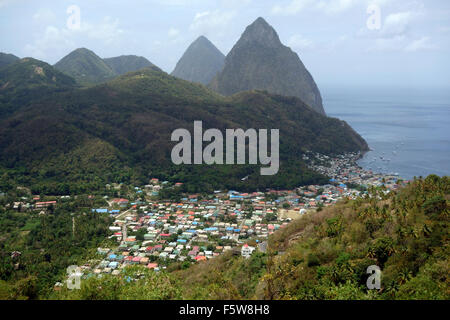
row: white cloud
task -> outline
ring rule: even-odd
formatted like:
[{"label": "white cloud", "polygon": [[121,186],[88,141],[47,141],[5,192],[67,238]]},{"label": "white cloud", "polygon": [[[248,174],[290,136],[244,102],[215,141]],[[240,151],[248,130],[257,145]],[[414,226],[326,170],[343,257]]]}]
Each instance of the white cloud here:
[{"label": "white cloud", "polygon": [[292,36],[288,39],[287,44],[288,46],[301,51],[312,49],[314,48],[314,43],[309,39],[301,35],[297,34]]},{"label": "white cloud", "polygon": [[190,29],[204,34],[208,33],[212,31],[219,32],[224,30],[229,24],[236,15],[236,13],[232,11],[224,11],[216,10],[211,12],[209,11],[201,12],[196,14],[193,21],[190,26]]},{"label": "white cloud", "polygon": [[168,36],[171,38],[173,38],[179,35],[179,33],[180,33],[178,29],[174,28],[170,28],[168,32]]},{"label": "white cloud", "polygon": [[300,12],[314,3],[314,0],[292,0],[291,2],[286,5],[282,6],[283,5],[277,5],[273,6],[271,11],[273,14],[288,15],[294,15]]},{"label": "white cloud", "polygon": [[370,52],[415,52],[425,50],[432,50],[439,48],[433,43],[432,43],[430,37],[424,36],[418,39],[414,40],[409,39],[406,35],[397,35],[390,38],[379,38],[374,40],[374,45],[367,50]]},{"label": "white cloud", "polygon": [[80,29],[58,28],[52,25],[47,25],[42,33],[36,33],[33,42],[25,46],[25,53],[38,59],[47,60],[50,58],[60,58],[74,48],[85,46],[86,41],[92,40],[96,43],[100,43],[105,46],[118,44],[124,32],[119,26],[119,21],[110,17],[106,17],[98,23],[94,24],[82,20]]},{"label": "white cloud", "polygon": [[410,52],[414,52],[422,50],[430,50],[435,49],[438,47],[436,45],[430,42],[430,38],[428,37],[422,37],[422,38],[415,40],[408,45],[406,46],[405,51]]},{"label": "white cloud", "polygon": [[55,20],[56,16],[52,10],[51,9],[41,8],[33,15],[33,20],[38,23],[44,23],[48,24],[53,22]]},{"label": "white cloud", "polygon": [[450,34],[450,26],[443,26],[439,27],[437,31],[442,34],[447,35],[445,34]]},{"label": "white cloud", "polygon": [[196,5],[203,4],[208,2],[208,0],[153,0],[150,2],[152,2],[157,5],[171,6],[188,7]]},{"label": "white cloud", "polygon": [[356,4],[361,3],[361,1],[355,0],[327,0],[329,1],[322,0],[317,4],[317,8],[328,14],[338,14],[342,12],[346,11],[355,6]]},{"label": "white cloud", "polygon": [[330,53],[345,45],[345,42],[350,38],[346,35],[342,35],[326,41],[313,41],[310,39],[299,34],[295,34],[290,37],[286,42],[288,46],[298,53],[309,51],[313,51],[317,53],[319,52],[324,53]]},{"label": "white cloud", "polygon": [[406,36],[402,35],[396,35],[396,36],[388,38],[378,38],[373,40],[373,45],[368,48],[369,53],[370,52],[383,52],[402,51],[405,46],[405,42],[406,44],[407,40]]},{"label": "white cloud", "polygon": [[47,26],[45,30],[43,35],[39,35],[32,44],[26,44],[25,49],[26,54],[35,58],[41,59],[45,60],[48,56],[49,53],[60,55],[67,53],[67,48],[74,48],[75,44],[70,38],[69,34],[70,32],[66,29],[59,29],[53,26]]},{"label": "white cloud", "polygon": [[106,17],[98,24],[91,24],[87,22],[83,23],[83,20],[81,23],[81,30],[74,30],[74,32],[84,33],[88,38],[99,40],[106,44],[110,44],[117,40],[124,32],[119,26],[119,19],[114,19],[110,17]]},{"label": "white cloud", "polygon": [[380,6],[386,5],[392,0],[319,0],[291,0],[284,5],[274,5],[271,10],[271,13],[277,15],[295,15],[305,10],[310,9],[324,13],[328,15],[334,15],[342,13],[347,11],[358,6],[367,6],[370,4],[374,4]]},{"label": "white cloud", "polygon": [[362,28],[358,34],[360,36],[372,39],[372,44],[368,49],[368,51],[380,51],[387,52],[391,51],[404,52],[413,52],[421,50],[428,50],[437,48],[437,46],[431,42],[429,37],[423,36],[418,39],[414,39],[414,33],[411,27],[412,23],[421,15],[420,11],[410,10],[390,14],[386,16],[379,31],[370,31],[366,28]]},{"label": "white cloud", "polygon": [[388,15],[385,19],[382,28],[382,35],[386,37],[390,37],[406,33],[408,29],[411,22],[415,15],[412,11],[407,11],[405,12],[401,12]]},{"label": "white cloud", "polygon": [[0,0],[0,8],[6,6],[14,1],[15,0]]}]

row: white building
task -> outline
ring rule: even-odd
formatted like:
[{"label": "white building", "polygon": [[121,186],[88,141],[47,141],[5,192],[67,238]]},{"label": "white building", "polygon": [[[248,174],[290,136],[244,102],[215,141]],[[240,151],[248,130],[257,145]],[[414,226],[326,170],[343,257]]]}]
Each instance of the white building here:
[{"label": "white building", "polygon": [[244,244],[241,249],[241,256],[245,258],[249,258],[252,254],[252,253],[255,249],[255,247],[249,246],[247,245],[249,244]]}]

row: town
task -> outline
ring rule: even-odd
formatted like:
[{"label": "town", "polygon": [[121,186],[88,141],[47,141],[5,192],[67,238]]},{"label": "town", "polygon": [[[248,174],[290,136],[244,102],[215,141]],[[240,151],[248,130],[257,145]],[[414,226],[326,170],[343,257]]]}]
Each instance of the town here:
[{"label": "town", "polygon": [[[114,245],[97,249],[97,257],[80,267],[83,277],[106,274],[118,275],[127,265],[141,265],[159,272],[174,263],[180,263],[186,266],[211,259],[228,251],[246,258],[250,257],[255,250],[266,252],[268,237],[277,230],[285,227],[290,221],[301,218],[303,214],[312,214],[334,204],[342,198],[353,199],[363,195],[370,186],[385,187],[387,192],[394,190],[407,183],[394,175],[377,174],[359,167],[356,162],[361,154],[351,153],[333,158],[317,154],[304,155],[303,160],[313,169],[331,178],[327,185],[311,185],[299,187],[293,190],[268,190],[250,193],[246,193],[230,190],[218,190],[207,196],[199,194],[183,194],[180,200],[162,199],[159,195],[163,190],[181,188],[182,182],[172,183],[152,178],[147,185],[131,188],[132,194],[117,198],[103,197],[105,206],[90,208],[92,214],[109,214],[113,222],[109,227]],[[25,197],[10,205],[16,210],[36,210],[45,215],[48,208],[55,206],[71,196],[63,196],[51,201],[41,201],[40,196],[33,196],[30,200]],[[107,189],[120,190],[121,184],[106,185]]]}]

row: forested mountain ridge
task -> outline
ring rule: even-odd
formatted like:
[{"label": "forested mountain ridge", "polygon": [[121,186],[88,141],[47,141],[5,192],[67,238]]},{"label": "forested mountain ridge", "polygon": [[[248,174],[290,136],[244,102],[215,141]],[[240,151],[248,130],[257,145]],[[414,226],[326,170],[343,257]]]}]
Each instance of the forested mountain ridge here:
[{"label": "forested mountain ridge", "polygon": [[146,59],[146,58],[134,55],[122,55],[117,57],[105,58],[103,59],[109,67],[110,66],[116,75],[122,75],[126,73],[139,70],[148,67],[152,67],[155,65]]},{"label": "forested mountain ridge", "polygon": [[15,62],[20,59],[20,58],[12,54],[8,54],[6,53],[0,52],[0,68],[6,67],[7,66]]},{"label": "forested mountain ridge", "polygon": [[[16,110],[0,121],[0,163],[4,177],[4,188],[11,183],[21,183],[35,185],[36,191],[63,193],[68,191],[85,190],[109,182],[128,182],[145,183],[149,174],[186,182],[190,190],[211,190],[216,187],[239,188],[247,190],[270,187],[286,188],[319,181],[323,182],[327,179],[306,168],[300,158],[303,153],[309,150],[325,154],[338,154],[368,150],[366,142],[343,121],[318,114],[297,98],[290,98],[259,91],[245,92],[229,97],[223,97],[201,85],[178,79],[152,67],[124,75],[106,83],[86,88],[69,87],[68,89],[30,97]],[[221,130],[228,128],[280,128],[280,173],[273,177],[263,177],[259,175],[259,166],[251,165],[232,166],[228,165],[176,166],[171,163],[170,152],[175,143],[170,142],[171,132],[178,128],[192,129],[194,120],[202,120],[205,128],[217,128]],[[242,183],[241,178],[248,175],[250,180]]]},{"label": "forested mountain ridge", "polygon": [[74,78],[79,83],[85,85],[103,82],[114,78],[116,74],[109,65],[92,51],[85,48],[80,48],[73,51],[64,57],[54,65],[55,68],[64,73]]}]

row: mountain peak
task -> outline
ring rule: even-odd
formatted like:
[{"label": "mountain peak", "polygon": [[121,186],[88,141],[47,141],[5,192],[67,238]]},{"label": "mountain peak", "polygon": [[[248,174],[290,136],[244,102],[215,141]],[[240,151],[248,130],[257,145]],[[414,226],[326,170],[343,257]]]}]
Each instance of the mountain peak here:
[{"label": "mountain peak", "polygon": [[16,56],[12,54],[9,54],[0,52],[0,68],[4,67],[13,63],[19,60],[20,59]]},{"label": "mountain peak", "polygon": [[188,49],[189,51],[189,48],[201,47],[209,49],[214,51],[218,51],[218,50],[215,46],[206,36],[202,35],[201,35],[193,42],[192,43]]},{"label": "mountain peak", "polygon": [[303,102],[316,111],[324,115],[324,111],[320,92],[314,80],[296,53],[282,44],[276,31],[263,18],[259,18],[247,27],[239,40],[226,57],[223,69],[210,83],[210,87],[222,94],[229,95],[248,90],[266,90],[271,93],[287,96],[294,96],[300,98]]},{"label": "mountain peak", "polygon": [[203,35],[199,36],[194,42],[194,43],[197,42],[205,42],[210,43],[209,39],[205,36]]},{"label": "mountain peak", "polygon": [[79,48],[78,48],[72,51],[71,53],[89,54],[96,54],[93,51],[83,47]]},{"label": "mountain peak", "polygon": [[84,48],[78,48],[64,57],[53,66],[57,69],[76,79],[81,84],[90,84],[99,83],[113,78],[115,75],[114,71],[97,55],[91,50]]},{"label": "mountain peak", "polygon": [[144,68],[151,67],[157,67],[145,58],[141,56],[131,55],[122,55],[117,57],[105,58],[103,59],[110,68],[114,71],[116,75],[121,75],[130,72],[139,70]]},{"label": "mountain peak", "polygon": [[245,42],[249,42],[258,43],[262,45],[270,47],[274,47],[281,46],[282,44],[277,33],[274,28],[270,25],[262,17],[258,17],[251,25],[249,25],[246,29],[242,35],[240,41]]},{"label": "mountain peak", "polygon": [[225,56],[216,48],[212,42],[202,35],[191,44],[178,62],[172,74],[174,76],[182,79],[207,85],[222,68],[224,64]]}]

